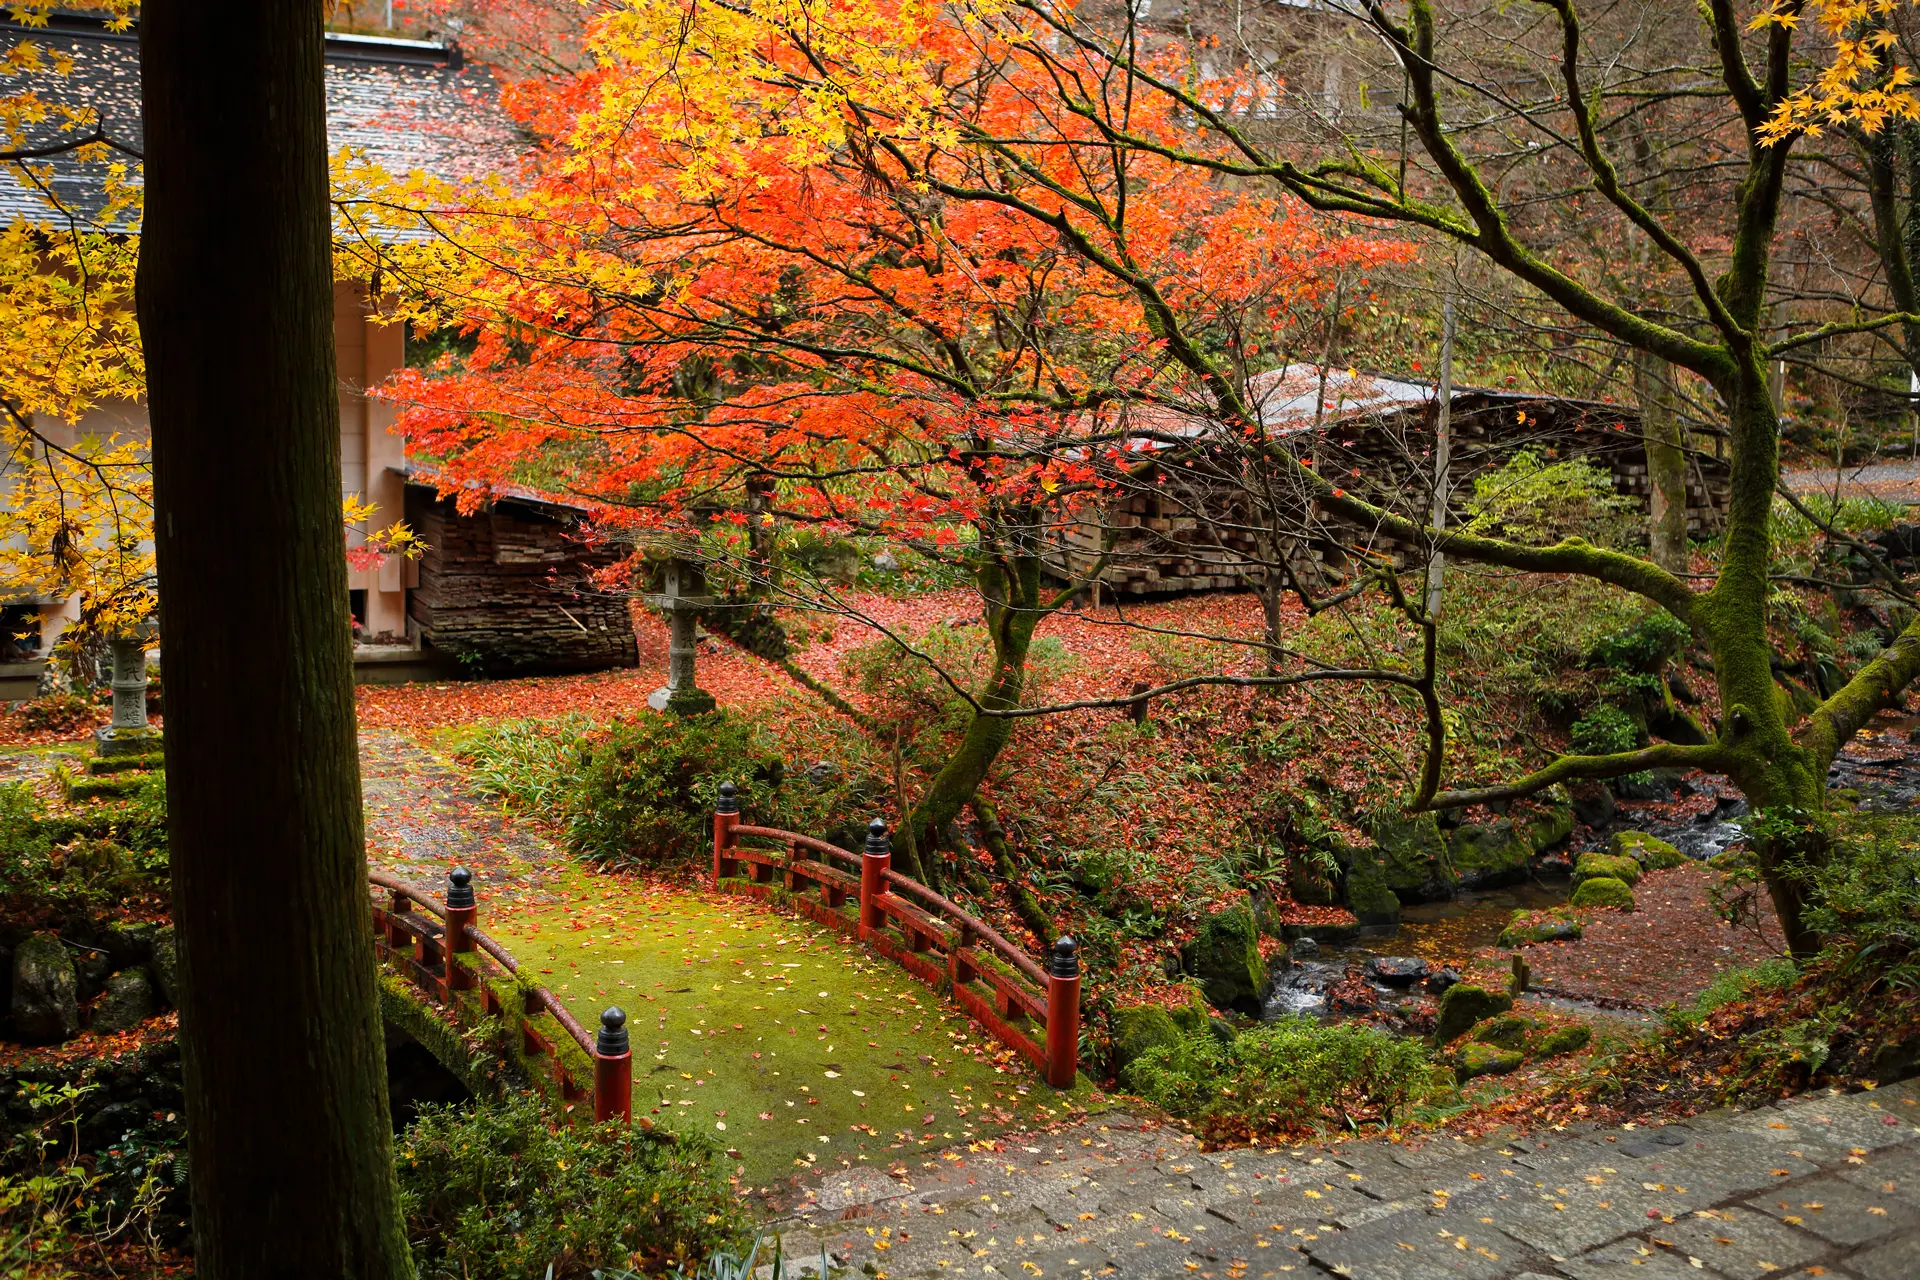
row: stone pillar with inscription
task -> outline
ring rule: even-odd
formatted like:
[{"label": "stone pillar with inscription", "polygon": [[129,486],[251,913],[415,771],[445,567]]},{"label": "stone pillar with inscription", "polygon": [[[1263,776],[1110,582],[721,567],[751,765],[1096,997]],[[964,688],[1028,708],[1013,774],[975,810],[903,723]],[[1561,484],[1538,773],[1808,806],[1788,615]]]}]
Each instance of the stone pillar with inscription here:
[{"label": "stone pillar with inscription", "polygon": [[148,722],[146,699],[148,683],[146,649],[154,631],[149,623],[130,635],[116,636],[110,642],[112,661],[112,714],[110,724],[95,731],[96,750],[104,757],[146,754],[160,750],[161,736]]}]

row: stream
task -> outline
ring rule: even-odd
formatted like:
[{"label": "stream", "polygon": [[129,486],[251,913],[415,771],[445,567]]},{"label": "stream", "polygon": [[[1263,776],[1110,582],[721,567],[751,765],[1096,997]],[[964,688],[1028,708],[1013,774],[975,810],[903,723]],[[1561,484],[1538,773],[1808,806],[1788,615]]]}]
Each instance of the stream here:
[{"label": "stream", "polygon": [[[1708,859],[1745,839],[1740,820],[1749,812],[1747,803],[1725,780],[1694,774],[1665,779],[1645,788],[1628,787],[1610,815],[1596,826],[1578,828],[1566,851],[1537,861],[1532,879],[1518,885],[1459,893],[1450,901],[1405,905],[1398,928],[1346,942],[1321,944],[1317,953],[1298,955],[1276,976],[1263,1010],[1264,1021],[1293,1016],[1331,1017],[1341,1012],[1339,992],[1329,993],[1356,967],[1388,956],[1424,961],[1434,970],[1494,945],[1517,909],[1538,910],[1565,904],[1570,894],[1571,857],[1606,846],[1613,833],[1633,829],[1658,837],[1693,859]],[[1829,771],[1830,788],[1856,791],[1855,803],[1865,812],[1911,812],[1920,807],[1920,714],[1882,713],[1840,754]],[[1421,981],[1381,981],[1378,969],[1364,970],[1367,985],[1383,1010],[1422,993]],[[1597,1014],[1633,1022],[1651,1021],[1648,1015],[1555,997],[1535,997],[1586,1016]]]}]

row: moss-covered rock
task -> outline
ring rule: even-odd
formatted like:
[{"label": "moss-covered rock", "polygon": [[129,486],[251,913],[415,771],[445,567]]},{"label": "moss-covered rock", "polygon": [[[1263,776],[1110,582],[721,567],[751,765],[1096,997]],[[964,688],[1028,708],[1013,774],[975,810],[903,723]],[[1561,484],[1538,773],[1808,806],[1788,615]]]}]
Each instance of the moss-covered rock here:
[{"label": "moss-covered rock", "polygon": [[1534,1057],[1544,1059],[1579,1051],[1588,1045],[1592,1038],[1591,1028],[1583,1024],[1572,1024],[1534,1035],[1526,1047]]},{"label": "moss-covered rock", "polygon": [[1510,819],[1500,818],[1487,823],[1463,823],[1448,835],[1447,846],[1457,885],[1461,888],[1494,887],[1521,882],[1526,878],[1535,847],[1531,838]]},{"label": "moss-covered rock", "polygon": [[1198,989],[1190,987],[1188,1004],[1169,1010],[1169,1016],[1179,1031],[1185,1034],[1194,1034],[1206,1029],[1213,1019],[1213,1012]]},{"label": "moss-covered rock", "polygon": [[1503,1049],[1523,1051],[1529,1035],[1534,1032],[1538,1025],[1535,1020],[1509,1013],[1482,1020],[1472,1027],[1468,1033],[1470,1041],[1497,1046]]},{"label": "moss-covered rock", "polygon": [[1446,845],[1434,813],[1421,813],[1414,815],[1388,814],[1376,816],[1368,824],[1369,833],[1373,838],[1386,884],[1402,902],[1442,901],[1452,895],[1455,883]]},{"label": "moss-covered rock", "polygon": [[1215,913],[1205,920],[1197,937],[1187,946],[1184,957],[1186,970],[1198,979],[1207,1001],[1215,1007],[1258,1015],[1262,1010],[1269,983],[1267,965],[1258,948],[1259,935],[1250,912],[1244,906]]},{"label": "moss-covered rock", "polygon": [[1636,884],[1643,872],[1640,864],[1632,858],[1599,853],[1585,853],[1576,861],[1573,873],[1573,883],[1575,888],[1587,880],[1605,877],[1619,880],[1630,887]]},{"label": "moss-covered rock", "polygon": [[1128,1067],[1151,1049],[1176,1043],[1181,1039],[1181,1031],[1168,1010],[1158,1006],[1141,1006],[1117,1009],[1112,1016],[1112,1047],[1113,1067],[1124,1082]]},{"label": "moss-covered rock", "polygon": [[1602,876],[1584,881],[1574,892],[1570,902],[1575,908],[1602,908],[1632,911],[1635,906],[1632,890],[1626,883],[1616,878]]},{"label": "moss-covered rock", "polygon": [[1513,997],[1503,992],[1490,991],[1474,985],[1462,983],[1449,988],[1441,998],[1435,1026],[1434,1043],[1444,1045],[1457,1038],[1482,1021],[1512,1011]]},{"label": "moss-covered rock", "polygon": [[1583,926],[1568,913],[1540,918],[1525,910],[1516,910],[1510,923],[1499,936],[1498,945],[1504,948],[1514,948],[1537,943],[1579,940],[1583,935]]},{"label": "moss-covered rock", "polygon": [[1397,926],[1401,914],[1401,901],[1388,882],[1385,859],[1375,848],[1339,848],[1337,855],[1344,871],[1342,901],[1362,926]]},{"label": "moss-covered rock", "polygon": [[1623,831],[1614,833],[1609,842],[1608,852],[1616,857],[1631,859],[1647,871],[1667,869],[1683,865],[1688,859],[1672,844],[1641,832]]},{"label": "moss-covered rock", "polygon": [[1453,1057],[1456,1079],[1461,1082],[1483,1076],[1511,1073],[1522,1065],[1525,1056],[1520,1052],[1481,1042],[1468,1042],[1461,1047]]},{"label": "moss-covered rock", "polygon": [[1565,842],[1571,835],[1574,823],[1574,816],[1570,802],[1561,800],[1533,816],[1526,824],[1526,835],[1536,853],[1547,851]]}]

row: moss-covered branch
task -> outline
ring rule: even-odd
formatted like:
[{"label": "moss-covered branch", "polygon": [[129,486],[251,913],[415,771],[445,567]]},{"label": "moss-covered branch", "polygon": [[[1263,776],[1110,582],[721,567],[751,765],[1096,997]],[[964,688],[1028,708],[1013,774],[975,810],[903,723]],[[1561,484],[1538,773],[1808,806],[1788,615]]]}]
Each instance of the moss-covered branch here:
[{"label": "moss-covered branch", "polygon": [[1726,764],[1726,752],[1719,743],[1691,746],[1669,743],[1656,743],[1638,750],[1597,756],[1563,755],[1539,770],[1513,782],[1488,787],[1439,793],[1415,809],[1439,809],[1523,798],[1561,782],[1578,779],[1603,779],[1619,777],[1646,769],[1660,767],[1698,768],[1717,772]]},{"label": "moss-covered branch", "polygon": [[1894,642],[1821,705],[1794,734],[1799,743],[1814,754],[1821,775],[1838,751],[1875,713],[1893,704],[1905,687],[1920,676],[1920,619],[1916,619]]}]

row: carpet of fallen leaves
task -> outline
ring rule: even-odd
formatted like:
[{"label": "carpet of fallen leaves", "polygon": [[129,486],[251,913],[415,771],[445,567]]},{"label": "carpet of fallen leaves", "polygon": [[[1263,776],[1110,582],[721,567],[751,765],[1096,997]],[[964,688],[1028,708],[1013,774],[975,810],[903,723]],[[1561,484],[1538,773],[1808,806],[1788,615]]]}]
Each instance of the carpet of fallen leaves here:
[{"label": "carpet of fallen leaves", "polygon": [[[1689,1000],[1725,969],[1751,965],[1782,952],[1784,942],[1770,907],[1763,906],[1764,928],[1733,927],[1717,917],[1706,894],[1720,873],[1699,863],[1647,874],[1635,888],[1635,911],[1581,910],[1584,935],[1577,941],[1528,944],[1521,950],[1532,970],[1533,990],[1611,1007],[1651,1011]],[[1510,951],[1488,949],[1475,957],[1475,973],[1506,972]]]}]

